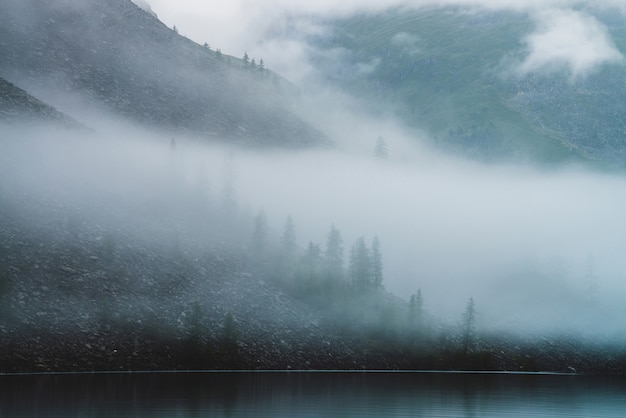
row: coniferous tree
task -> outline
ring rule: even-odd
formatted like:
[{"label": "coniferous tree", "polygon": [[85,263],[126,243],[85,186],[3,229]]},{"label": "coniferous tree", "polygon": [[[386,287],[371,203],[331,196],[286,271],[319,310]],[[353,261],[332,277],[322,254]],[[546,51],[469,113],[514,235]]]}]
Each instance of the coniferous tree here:
[{"label": "coniferous tree", "polygon": [[388,148],[386,143],[382,137],[378,137],[377,141],[376,141],[374,153],[377,158],[383,159],[387,159],[388,157]]},{"label": "coniferous tree", "polygon": [[256,69],[257,65],[255,60],[253,57],[250,63],[251,67],[253,70]]},{"label": "coniferous tree", "polygon": [[295,225],[290,214],[285,223],[283,231],[282,241],[283,253],[291,257],[296,254],[296,236]]},{"label": "coniferous tree", "polygon": [[198,349],[200,345],[201,341],[201,337],[203,328],[202,324],[203,320],[203,312],[201,306],[196,300],[192,305],[192,309],[190,314],[187,319],[188,334],[187,338],[187,342],[190,349]]},{"label": "coniferous tree", "polygon": [[266,251],[267,239],[267,223],[266,216],[264,211],[259,211],[254,221],[254,229],[252,241],[252,245],[253,255],[257,262],[263,259],[265,255]]},{"label": "coniferous tree", "polygon": [[425,316],[424,303],[422,294],[421,289],[418,289],[417,293],[412,295],[410,299],[409,306],[409,321],[411,328],[416,329],[419,331],[423,330],[425,320]]},{"label": "coniferous tree", "polygon": [[247,53],[248,52],[245,52],[243,58],[244,67],[247,67],[249,64],[249,57]]},{"label": "coniferous tree", "polygon": [[0,269],[0,320],[9,313],[9,297],[11,290],[11,281],[8,274]]},{"label": "coniferous tree", "polygon": [[237,326],[232,313],[228,312],[225,317],[222,332],[222,341],[226,346],[227,349],[232,350],[237,350],[237,341],[239,337]]},{"label": "coniferous tree", "polygon": [[312,242],[310,242],[301,260],[300,267],[300,279],[305,282],[305,289],[316,291],[319,290],[319,273],[321,257],[321,250],[319,245]]},{"label": "coniferous tree", "polygon": [[364,237],[360,237],[353,245],[351,250],[349,271],[353,288],[358,292],[365,292],[371,289],[372,285],[370,253],[365,242]]},{"label": "coniferous tree", "polygon": [[264,62],[265,61],[261,58],[259,62],[259,71],[262,72],[263,72],[265,68]]},{"label": "coniferous tree", "polygon": [[276,261],[276,275],[279,280],[284,281],[293,277],[296,265],[296,258],[297,248],[295,226],[291,215],[289,215],[284,225],[280,248]]},{"label": "coniferous tree", "polygon": [[325,252],[324,256],[325,272],[327,279],[338,283],[343,277],[343,259],[344,255],[343,242],[340,232],[333,224],[329,233],[328,234]]},{"label": "coniferous tree", "polygon": [[475,332],[475,327],[476,315],[475,304],[473,298],[470,298],[466,306],[466,308],[462,318],[462,334],[463,350],[465,354],[467,354],[473,343],[474,336]]},{"label": "coniferous tree", "polygon": [[371,284],[373,290],[378,290],[382,288],[383,278],[383,270],[382,255],[380,247],[380,243],[377,235],[373,240],[371,250]]},{"label": "coniferous tree", "polygon": [[231,312],[228,312],[224,319],[221,340],[225,356],[224,361],[226,367],[240,367],[241,363],[241,358],[238,345],[239,335],[237,324]]}]

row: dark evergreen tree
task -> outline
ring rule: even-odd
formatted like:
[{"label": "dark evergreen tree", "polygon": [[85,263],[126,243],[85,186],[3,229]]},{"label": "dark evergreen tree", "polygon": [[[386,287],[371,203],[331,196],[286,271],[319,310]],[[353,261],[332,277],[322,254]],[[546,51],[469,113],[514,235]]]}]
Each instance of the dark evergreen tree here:
[{"label": "dark evergreen tree", "polygon": [[417,293],[412,295],[409,302],[409,319],[410,327],[419,331],[422,331],[424,326],[425,320],[425,316],[424,303],[422,295],[421,289],[418,289]]},{"label": "dark evergreen tree", "polygon": [[11,281],[9,275],[4,271],[0,270],[0,319],[9,314],[9,296],[11,292]]},{"label": "dark evergreen tree", "polygon": [[324,255],[324,273],[327,279],[332,282],[337,283],[341,281],[343,277],[344,252],[343,241],[340,231],[332,224],[329,234],[328,232],[326,247]]},{"label": "dark evergreen tree", "polygon": [[245,67],[247,67],[249,64],[249,57],[247,53],[248,52],[245,52],[243,58],[243,62]]},{"label": "dark evergreen tree", "polygon": [[296,241],[296,236],[295,225],[290,214],[287,219],[283,230],[282,243],[282,249],[283,253],[291,258],[295,255],[297,246]]},{"label": "dark evergreen tree", "polygon": [[380,247],[379,237],[375,236],[372,242],[371,253],[371,285],[373,290],[377,290],[382,289],[383,277],[383,270],[382,255]]},{"label": "dark evergreen tree", "polygon": [[230,311],[225,317],[222,330],[221,342],[224,357],[223,359],[224,367],[233,368],[237,368],[241,367],[242,360],[240,355],[238,342],[239,338],[239,333],[236,321]]},{"label": "dark evergreen tree", "polygon": [[466,306],[466,308],[462,318],[462,335],[463,351],[466,355],[468,353],[473,343],[475,331],[476,312],[475,308],[475,304],[473,298],[470,298]]},{"label": "dark evergreen tree", "polygon": [[203,312],[201,306],[196,300],[192,305],[192,309],[190,314],[187,319],[188,334],[187,335],[187,343],[190,349],[198,349],[201,343],[201,338],[203,331]]},{"label": "dark evergreen tree", "polygon": [[372,285],[370,252],[366,245],[364,237],[360,237],[353,245],[351,250],[349,272],[353,288],[358,292],[365,292],[371,289]]},{"label": "dark evergreen tree", "polygon": [[253,70],[256,69],[257,65],[255,60],[253,57],[250,63],[251,67]]},{"label": "dark evergreen tree", "polygon": [[266,253],[267,239],[267,223],[266,216],[264,211],[259,211],[254,221],[254,228],[252,242],[252,246],[253,256],[257,262],[261,260],[265,257]]},{"label": "dark evergreen tree", "polygon": [[377,141],[376,141],[374,153],[377,158],[383,159],[387,159],[388,157],[388,148],[386,143],[382,137],[378,137]]},{"label": "dark evergreen tree", "polygon": [[229,311],[225,317],[223,326],[222,331],[222,342],[228,350],[237,350],[237,346],[239,335],[237,328],[236,322],[232,314]]},{"label": "dark evergreen tree", "polygon": [[297,253],[297,249],[295,225],[292,219],[291,215],[289,215],[284,225],[280,248],[276,260],[276,265],[275,274],[278,280],[282,281],[286,281],[293,278],[296,268],[297,261],[296,257]]},{"label": "dark evergreen tree", "polygon": [[300,267],[300,279],[304,285],[304,289],[318,293],[319,291],[319,281],[320,273],[319,275],[321,256],[321,250],[319,245],[312,242],[310,242],[301,260]]}]

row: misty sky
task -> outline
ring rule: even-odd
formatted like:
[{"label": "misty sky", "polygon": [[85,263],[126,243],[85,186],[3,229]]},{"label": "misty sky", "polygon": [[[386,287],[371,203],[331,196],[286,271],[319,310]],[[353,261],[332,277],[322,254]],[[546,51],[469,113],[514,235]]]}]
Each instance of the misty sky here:
[{"label": "misty sky", "polygon": [[[320,88],[302,106],[308,119],[338,144],[335,150],[253,153],[238,149],[235,155],[239,202],[253,214],[262,209],[267,213],[271,228],[279,235],[286,217],[291,215],[296,225],[299,243],[303,249],[310,240],[323,246],[332,223],[344,234],[346,254],[357,237],[380,237],[384,259],[386,288],[404,299],[421,287],[429,311],[457,318],[469,297],[474,297],[483,315],[509,322],[520,315],[549,317],[540,307],[556,312],[555,305],[591,299],[587,293],[590,268],[597,280],[597,292],[607,328],[623,330],[626,310],[622,305],[626,289],[623,274],[626,268],[626,225],[623,221],[623,209],[626,205],[626,181],[623,176],[592,172],[573,166],[547,171],[519,165],[484,165],[436,153],[420,142],[420,133],[407,129],[392,116],[371,118],[350,97]],[[269,67],[297,82],[305,79],[312,70],[305,37],[280,35],[285,15],[334,15],[404,4],[398,0],[347,1],[337,5],[328,0],[311,3],[290,0],[211,2],[195,0],[150,0],[151,7],[168,26],[176,25],[181,34],[238,57],[246,50],[252,57],[263,58]],[[440,4],[462,4],[490,10],[512,8],[534,20],[534,29],[520,40],[520,48],[527,48],[515,70],[524,73],[543,71],[559,72],[574,82],[605,63],[622,64],[625,56],[615,46],[606,26],[593,14],[604,8],[620,12],[620,2],[599,1],[585,9],[585,2],[568,1],[446,0]],[[63,152],[56,162],[42,143],[41,161],[29,159],[31,150],[21,140],[7,141],[17,151],[0,156],[0,171],[23,174],[25,184],[41,182],[46,186],[55,179],[47,173],[67,172],[67,179],[77,179],[90,192],[135,201],[147,201],[144,184],[130,185],[122,167],[145,170],[138,178],[149,184],[168,162],[170,137],[121,129],[116,121],[110,135],[123,141],[107,141],[113,148],[101,150],[81,140],[84,156],[78,166],[65,163]],[[205,167],[213,194],[220,190],[219,169],[228,150],[216,145],[197,146],[183,137],[178,138],[177,153],[187,170],[190,184]],[[372,157],[375,138],[382,134],[389,145],[389,160],[380,161]],[[325,30],[302,18],[297,29],[302,34]],[[90,178],[85,167],[104,167]],[[411,44],[411,36],[397,36],[394,41]],[[422,0],[410,4],[427,5],[434,3]],[[145,136],[146,142],[125,140]],[[24,154],[24,162],[15,158]]]},{"label": "misty sky", "polygon": [[[569,168],[551,173],[520,167],[489,167],[432,154],[419,147],[415,131],[409,133],[394,117],[372,120],[359,112],[358,105],[350,98],[316,85],[315,95],[307,94],[309,109],[325,109],[324,113],[312,112],[307,117],[339,143],[340,152],[328,155],[304,155],[286,158],[238,156],[241,191],[256,209],[266,209],[276,231],[288,214],[294,216],[302,246],[309,239],[322,244],[332,222],[345,234],[347,249],[359,235],[379,235],[383,245],[388,289],[399,295],[407,295],[422,287],[433,310],[452,312],[471,295],[484,305],[487,298],[491,307],[482,306],[483,312],[505,312],[511,301],[505,298],[498,305],[498,286],[505,286],[510,294],[525,273],[543,283],[539,288],[529,283],[520,296],[518,309],[526,299],[546,292],[545,283],[568,282],[567,289],[584,298],[590,269],[600,282],[599,290],[607,306],[620,306],[619,298],[626,293],[621,274],[626,268],[622,255],[626,249],[626,231],[621,220],[626,182],[621,178]],[[324,33],[328,28],[317,26],[309,16],[344,16],[357,12],[375,12],[391,6],[415,7],[456,5],[467,6],[472,13],[510,9],[533,21],[533,29],[519,40],[520,51],[510,51],[521,58],[505,70],[520,74],[540,72],[556,73],[574,82],[606,64],[623,65],[626,61],[599,16],[607,12],[626,15],[626,4],[619,0],[576,1],[572,0],[355,0],[344,1],[260,0],[207,1],[193,0],[148,0],[162,21],[200,44],[205,42],[229,55],[263,58],[267,66],[306,88],[314,85],[316,67],[309,60],[312,46],[305,42],[309,34]],[[389,144],[391,160],[383,165],[371,159],[372,141],[363,141],[374,133],[383,135]],[[534,307],[526,314],[547,317],[546,313]],[[563,302],[559,300],[537,303],[548,308]],[[411,38],[400,34],[394,40],[410,44]],[[509,321],[514,313],[492,315]],[[257,177],[273,187],[258,187]],[[616,321],[622,321],[622,316],[609,315]]]},{"label": "misty sky", "polygon": [[[608,12],[626,14],[626,4],[618,0],[598,0],[592,1],[562,0],[354,0],[339,2],[328,0],[312,2],[300,0],[235,0],[227,2],[215,1],[185,0],[174,2],[167,0],[149,0],[150,4],[161,20],[170,26],[176,25],[182,34],[200,43],[206,42],[230,55],[242,56],[244,51],[258,58],[263,57],[268,66],[295,81],[301,80],[311,68],[306,62],[308,45],[293,36],[293,18],[300,23],[296,25],[297,36],[326,30],[310,23],[304,16],[344,16],[357,12],[374,12],[393,6],[418,7],[455,5],[466,6],[473,12],[500,10],[512,10],[528,16],[535,22],[535,30],[519,40],[525,59],[512,70],[524,73],[539,71],[562,71],[573,80],[584,76],[602,64],[624,62],[623,53],[616,48],[605,25],[597,19],[595,14]],[[290,37],[284,37],[279,34],[285,30],[287,16],[292,21],[289,25]]]}]

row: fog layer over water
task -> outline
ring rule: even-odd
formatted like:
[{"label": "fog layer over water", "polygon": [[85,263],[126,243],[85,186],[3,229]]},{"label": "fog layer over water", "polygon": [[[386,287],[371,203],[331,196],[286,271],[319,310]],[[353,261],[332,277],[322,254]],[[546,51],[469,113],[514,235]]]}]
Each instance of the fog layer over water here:
[{"label": "fog layer over water", "polygon": [[[303,249],[310,240],[323,246],[332,223],[342,232],[347,256],[352,243],[361,236],[381,238],[384,267],[384,288],[404,300],[421,288],[428,313],[452,321],[459,319],[467,300],[473,296],[479,316],[478,325],[483,329],[514,330],[582,331],[612,337],[623,331],[626,312],[622,304],[626,291],[622,275],[625,270],[626,232],[622,209],[626,203],[626,180],[623,176],[593,172],[573,167],[549,170],[513,165],[483,165],[459,160],[403,144],[401,136],[385,138],[389,145],[388,159],[373,158],[375,135],[371,139],[371,152],[345,145],[339,148],[296,152],[270,151],[259,152],[206,144],[191,138],[177,137],[175,149],[170,146],[171,138],[132,129],[109,135],[69,134],[60,132],[4,128],[0,158],[0,193],[11,198],[13,207],[29,207],[33,196],[56,210],[80,211],[99,222],[117,223],[152,241],[154,228],[174,221],[162,210],[162,198],[172,185],[203,194],[216,205],[225,183],[233,183],[239,210],[254,215],[261,209],[267,214],[269,227],[279,237],[287,216],[292,215],[299,244]],[[197,212],[189,195],[179,194],[177,203]],[[203,216],[200,212],[191,217],[175,220],[181,224],[195,222]],[[37,216],[46,217],[46,209]]]}]

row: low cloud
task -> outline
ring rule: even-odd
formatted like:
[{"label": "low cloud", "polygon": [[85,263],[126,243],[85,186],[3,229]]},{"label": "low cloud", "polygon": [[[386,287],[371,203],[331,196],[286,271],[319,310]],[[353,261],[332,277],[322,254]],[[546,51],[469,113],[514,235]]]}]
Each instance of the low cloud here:
[{"label": "low cloud", "polygon": [[401,48],[405,50],[408,54],[412,55],[416,55],[420,53],[420,45],[419,47],[420,40],[419,36],[410,33],[404,32],[398,32],[391,40],[392,44]]},{"label": "low cloud", "polygon": [[529,52],[517,70],[522,74],[537,72],[548,72],[567,71],[572,79],[583,77],[594,71],[603,64],[618,63],[624,60],[622,53],[616,48],[605,26],[594,17],[586,13],[572,10],[552,10],[542,12],[537,15],[537,30],[528,36],[524,41]]}]

